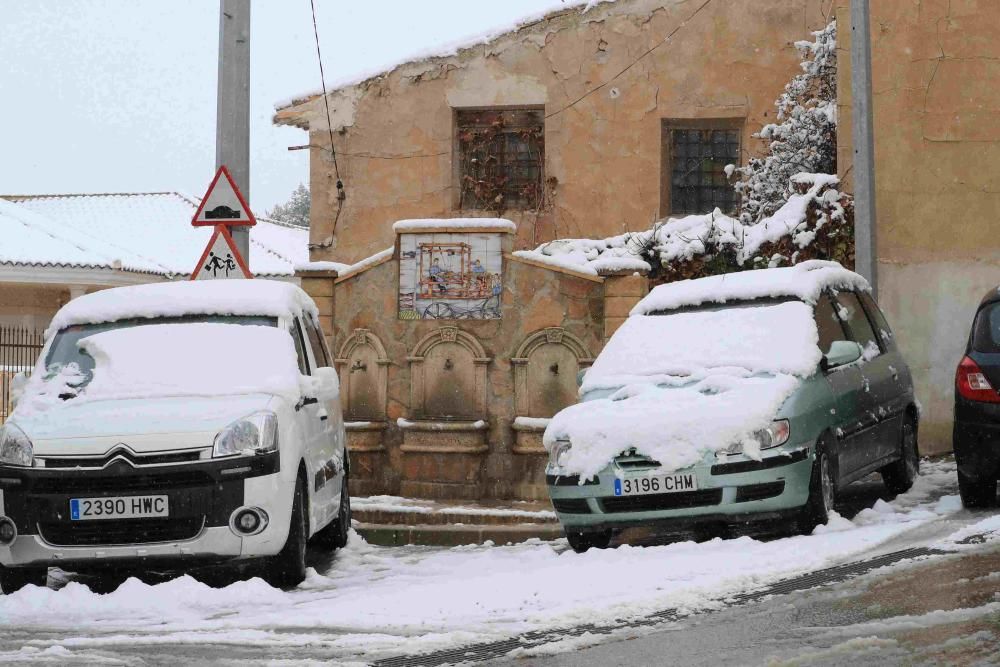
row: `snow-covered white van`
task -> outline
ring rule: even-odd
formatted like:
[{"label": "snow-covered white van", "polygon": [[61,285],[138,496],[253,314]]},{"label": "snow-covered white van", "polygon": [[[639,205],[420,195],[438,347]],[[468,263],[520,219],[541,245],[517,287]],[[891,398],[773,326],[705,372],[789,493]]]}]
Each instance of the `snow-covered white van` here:
[{"label": "snow-covered white van", "polygon": [[64,306],[52,320],[40,358],[19,396],[15,410],[0,430],[0,588],[9,593],[28,584],[44,585],[49,565],[80,572],[128,568],[172,569],[258,558],[263,576],[274,585],[293,586],[304,580],[307,539],[333,549],[345,545],[350,524],[349,470],[337,380],[312,299],[292,284],[259,280],[227,280],[130,286],[85,295]]}]

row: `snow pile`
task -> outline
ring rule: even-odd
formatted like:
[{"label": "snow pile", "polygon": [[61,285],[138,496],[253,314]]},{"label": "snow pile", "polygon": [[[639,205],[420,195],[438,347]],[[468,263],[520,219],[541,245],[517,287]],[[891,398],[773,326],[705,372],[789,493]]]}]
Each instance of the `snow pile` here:
[{"label": "snow pile", "polygon": [[613,389],[611,396],[585,401],[560,411],[547,427],[543,440],[549,449],[560,439],[573,443],[563,465],[565,471],[590,478],[621,452],[631,448],[660,462],[664,470],[677,470],[697,463],[707,454],[740,442],[748,456],[760,452],[753,433],[766,427],[803,378],[814,373],[821,358],[812,308],[803,302],[789,302],[765,306],[737,307],[662,315],[633,315],[616,332],[585,377],[580,392]]},{"label": "snow pile", "polygon": [[472,231],[483,229],[505,229],[515,233],[516,227],[515,222],[502,218],[433,218],[429,219],[409,219],[397,221],[392,225],[395,233],[412,232],[420,232],[428,229],[455,228]]},{"label": "snow pile", "polygon": [[121,287],[84,295],[68,303],[57,312],[45,333],[47,338],[65,327],[80,324],[93,324],[120,320],[195,315],[238,315],[284,317],[290,318],[306,313],[319,316],[315,304],[305,292],[291,283],[255,279],[242,280],[185,281],[170,283],[159,283]]}]

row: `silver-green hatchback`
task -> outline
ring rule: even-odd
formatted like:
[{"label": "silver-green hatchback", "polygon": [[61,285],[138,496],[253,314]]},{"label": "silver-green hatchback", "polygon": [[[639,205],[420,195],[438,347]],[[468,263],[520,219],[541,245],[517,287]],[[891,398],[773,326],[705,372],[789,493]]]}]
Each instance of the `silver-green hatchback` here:
[{"label": "silver-green hatchback", "polygon": [[839,488],[878,470],[892,493],[907,491],[918,473],[917,410],[910,373],[886,321],[863,278],[831,262],[811,261],[787,268],[757,270],[659,286],[641,301],[582,378],[579,402],[553,417],[544,436],[550,459],[545,473],[550,497],[572,547],[578,551],[607,546],[616,530],[638,526],[673,529],[709,524],[772,520],[794,521],[805,533],[826,520]]}]

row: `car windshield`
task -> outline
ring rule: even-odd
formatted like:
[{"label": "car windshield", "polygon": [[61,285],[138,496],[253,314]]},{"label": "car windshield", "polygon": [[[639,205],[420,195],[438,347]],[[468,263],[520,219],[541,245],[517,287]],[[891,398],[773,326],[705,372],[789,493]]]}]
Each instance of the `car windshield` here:
[{"label": "car windshield", "polygon": [[[64,328],[56,334],[45,360],[45,376],[51,377],[74,364],[82,376],[81,380],[75,382],[71,385],[78,390],[84,387],[92,380],[95,361],[89,354],[79,348],[78,342],[86,337],[110,331],[149,325],[165,324],[210,323],[277,327],[277,318],[264,316],[193,315],[181,317],[141,318],[104,323],[75,325]],[[150,354],[155,354],[156,350],[150,350]]]},{"label": "car windshield", "polygon": [[708,375],[723,372],[740,376],[767,374],[786,374],[806,377],[816,371],[820,357],[817,329],[812,306],[802,301],[770,299],[722,304],[712,304],[630,317],[614,335],[585,377],[583,390],[619,387],[634,383],[675,384],[698,380]]}]

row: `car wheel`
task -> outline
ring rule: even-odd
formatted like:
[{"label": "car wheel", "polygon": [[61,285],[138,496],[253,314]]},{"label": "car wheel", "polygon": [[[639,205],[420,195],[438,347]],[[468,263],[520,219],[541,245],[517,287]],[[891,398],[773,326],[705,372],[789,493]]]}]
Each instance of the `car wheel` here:
[{"label": "car wheel", "polygon": [[997,480],[991,478],[985,479],[976,479],[966,476],[959,470],[958,477],[960,497],[965,508],[985,508],[997,506]]},{"label": "car wheel", "polygon": [[603,549],[608,547],[610,543],[612,535],[611,530],[594,532],[566,532],[566,536],[571,548],[578,553],[582,553],[592,548]]},{"label": "car wheel", "polygon": [[899,460],[887,465],[880,470],[884,484],[891,493],[898,494],[904,493],[910,489],[919,473],[919,455],[917,439],[917,429],[913,419],[908,416],[902,425],[901,442],[901,455]]},{"label": "car wheel", "polygon": [[348,478],[345,473],[342,487],[340,504],[337,518],[331,522],[317,533],[312,539],[314,545],[334,550],[343,548],[347,545],[349,532],[351,526],[352,516],[349,491]]},{"label": "car wheel", "polygon": [[0,590],[5,594],[10,594],[19,590],[28,585],[34,585],[44,587],[47,583],[47,576],[48,572],[47,567],[9,568],[0,566]]},{"label": "car wheel", "polygon": [[825,441],[821,440],[817,444],[817,450],[810,480],[808,499],[798,519],[798,530],[804,534],[809,534],[819,525],[827,523],[829,513],[833,510],[835,499],[835,481],[833,475],[833,467]]},{"label": "car wheel", "polygon": [[300,476],[296,483],[294,494],[288,535],[285,545],[277,555],[267,559],[264,571],[264,579],[273,586],[281,588],[297,587],[305,578],[305,561],[308,531],[308,519],[306,511],[305,487]]}]

